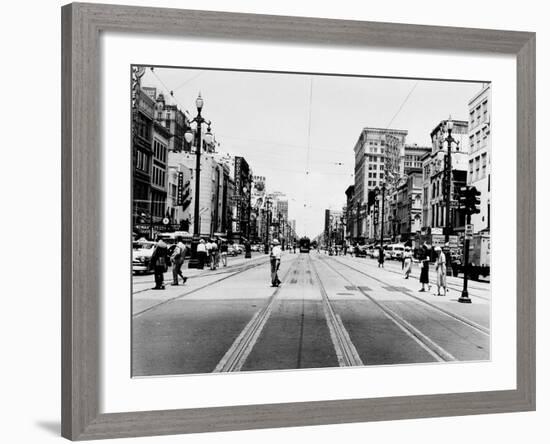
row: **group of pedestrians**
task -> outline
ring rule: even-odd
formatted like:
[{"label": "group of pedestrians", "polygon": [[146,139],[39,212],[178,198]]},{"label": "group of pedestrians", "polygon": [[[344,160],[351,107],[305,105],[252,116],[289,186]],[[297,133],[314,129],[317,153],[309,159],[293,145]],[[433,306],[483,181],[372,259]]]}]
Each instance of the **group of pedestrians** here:
[{"label": "group of pedestrians", "polygon": [[209,239],[201,239],[197,247],[197,251],[199,262],[199,268],[202,269],[206,266],[212,270],[216,270],[219,267],[220,261],[225,268],[227,265],[227,261],[228,245],[227,241],[216,238]]},{"label": "group of pedestrians", "polygon": [[151,257],[151,263],[154,271],[155,281],[155,285],[154,290],[165,290],[164,279],[164,274],[168,269],[171,264],[172,266],[173,281],[171,285],[174,286],[178,286],[180,277],[184,285],[188,278],[182,275],[182,268],[189,248],[184,244],[182,239],[178,238],[171,254],[167,244],[162,239],[158,240]]},{"label": "group of pedestrians", "polygon": [[[436,274],[437,296],[445,296],[447,291],[447,260],[445,254],[440,246],[436,246],[434,250],[435,252],[435,266]],[[425,286],[427,285],[429,291],[431,288],[429,277],[429,271],[431,255],[430,250],[426,244],[424,244],[420,251],[420,256],[419,260],[421,264],[420,280],[421,286],[420,292],[426,292]],[[406,275],[407,279],[410,271]],[[443,294],[441,294],[441,289],[443,289]]]},{"label": "group of pedestrians", "polygon": [[[186,257],[190,255],[190,244],[183,244],[183,238],[178,238],[172,250],[162,239],[158,239],[151,257],[151,264],[154,272],[155,280],[155,285],[154,290],[165,290],[164,275],[170,265],[172,266],[172,286],[176,286],[180,285],[180,279],[184,285],[188,279],[182,274],[182,269]],[[197,247],[197,256],[199,263],[198,268],[202,270],[206,266],[215,271],[221,262],[223,267],[227,267],[228,244],[225,240],[214,238],[200,240]]]},{"label": "group of pedestrians", "polygon": [[[419,251],[418,259],[414,260],[411,246],[404,247],[402,262],[402,268],[404,272],[404,278],[408,280],[412,270],[412,262],[420,263],[420,279],[421,287],[420,292],[426,292],[426,284],[428,287],[428,292],[431,288],[429,277],[429,270],[431,258],[430,248],[425,243]],[[447,291],[447,280],[446,282],[447,270],[446,257],[441,247],[437,246],[434,249],[436,257],[435,264],[435,268],[437,275],[436,286],[437,284],[437,295],[441,296],[441,288],[444,296]],[[384,268],[385,257],[384,250],[381,246],[378,249],[378,268]]]}]

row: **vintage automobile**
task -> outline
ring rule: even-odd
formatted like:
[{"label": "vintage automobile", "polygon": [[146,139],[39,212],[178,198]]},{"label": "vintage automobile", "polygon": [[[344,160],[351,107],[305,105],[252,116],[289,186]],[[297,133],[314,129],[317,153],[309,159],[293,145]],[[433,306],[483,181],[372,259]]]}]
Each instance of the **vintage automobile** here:
[{"label": "vintage automobile", "polygon": [[145,273],[152,272],[151,257],[155,247],[155,242],[143,240],[133,241],[132,250],[132,271],[137,274],[138,273]]}]

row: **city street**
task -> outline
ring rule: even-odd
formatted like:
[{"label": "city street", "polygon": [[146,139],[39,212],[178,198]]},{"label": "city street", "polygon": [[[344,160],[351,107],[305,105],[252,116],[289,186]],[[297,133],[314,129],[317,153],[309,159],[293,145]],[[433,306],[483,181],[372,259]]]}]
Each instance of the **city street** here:
[{"label": "city street", "polygon": [[[281,287],[270,287],[269,256],[256,252],[252,259],[231,258],[228,267],[213,271],[184,269],[184,275],[190,276],[186,284],[172,287],[168,284],[165,291],[151,291],[153,275],[134,277],[133,302],[133,375],[138,376],[353,366],[489,360],[490,354],[490,283],[470,282],[471,305],[457,303],[462,287],[462,278],[448,277],[448,293],[444,296],[436,296],[436,286],[424,293],[420,292],[418,264],[414,265],[410,280],[404,279],[400,262],[387,260],[384,268],[379,268],[375,259],[346,256],[333,256],[313,250],[309,253],[283,253],[279,275],[282,282]],[[166,275],[166,284],[171,282],[169,271]],[[429,279],[436,279],[432,268]]]}]

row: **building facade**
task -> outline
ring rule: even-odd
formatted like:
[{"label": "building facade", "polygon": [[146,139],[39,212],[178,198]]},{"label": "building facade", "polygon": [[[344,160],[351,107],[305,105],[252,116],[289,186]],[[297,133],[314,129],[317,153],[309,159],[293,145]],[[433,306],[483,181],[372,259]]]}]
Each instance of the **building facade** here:
[{"label": "building facade", "polygon": [[133,229],[138,237],[152,237],[152,227],[151,184],[151,176],[153,152],[153,135],[154,107],[155,103],[139,85],[136,85],[135,100],[133,114],[133,120],[132,155],[133,167],[132,171]]},{"label": "building facade", "polygon": [[354,147],[355,161],[354,205],[355,213],[355,223],[356,241],[362,242],[368,239],[376,230],[374,226],[374,219],[371,215],[368,203],[369,192],[381,187],[383,184],[389,189],[404,173],[405,140],[408,133],[406,130],[372,128],[368,127],[363,129]]},{"label": "building facade", "polygon": [[468,144],[468,172],[467,179],[468,185],[475,186],[480,193],[480,213],[472,215],[471,220],[473,226],[474,232],[486,231],[490,231],[491,217],[491,191],[490,187],[491,171],[491,84],[483,84],[481,91],[469,101]]}]

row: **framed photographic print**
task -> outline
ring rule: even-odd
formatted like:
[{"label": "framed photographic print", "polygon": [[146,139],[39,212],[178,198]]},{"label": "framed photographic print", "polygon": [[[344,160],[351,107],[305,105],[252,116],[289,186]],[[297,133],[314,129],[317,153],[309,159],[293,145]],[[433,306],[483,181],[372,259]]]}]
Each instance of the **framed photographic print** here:
[{"label": "framed photographic print", "polygon": [[530,410],[535,409],[535,37],[532,33],[90,4],[63,6],[63,165],[62,434],[74,440],[339,423]]}]

